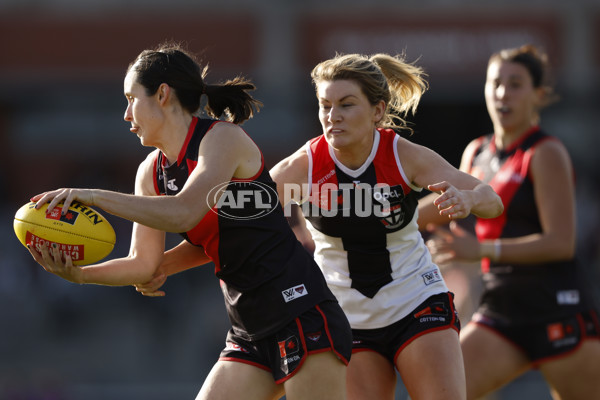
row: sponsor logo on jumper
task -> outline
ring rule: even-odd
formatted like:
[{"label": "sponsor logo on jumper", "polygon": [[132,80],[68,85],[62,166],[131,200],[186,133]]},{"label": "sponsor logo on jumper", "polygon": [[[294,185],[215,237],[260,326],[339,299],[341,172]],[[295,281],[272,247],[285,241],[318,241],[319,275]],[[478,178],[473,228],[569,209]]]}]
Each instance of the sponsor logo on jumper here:
[{"label": "sponsor logo on jumper", "polygon": [[557,292],[557,303],[560,305],[574,305],[579,304],[580,300],[580,295],[578,290],[563,290]]},{"label": "sponsor logo on jumper", "polygon": [[177,185],[175,183],[176,179],[175,178],[173,179],[168,180],[167,184],[167,188],[172,191],[178,191],[179,189]]},{"label": "sponsor logo on jumper", "polygon": [[317,181],[317,185],[321,185],[334,175],[335,175],[335,169],[331,169],[328,173]]},{"label": "sponsor logo on jumper", "polygon": [[422,275],[425,285],[430,285],[434,283],[438,282],[442,280],[442,278],[438,269],[434,269],[423,274]]},{"label": "sponsor logo on jumper", "polygon": [[237,220],[250,220],[263,217],[274,211],[279,205],[279,199],[276,190],[272,187],[261,182],[253,181],[234,181],[222,183],[210,190],[206,198],[207,203],[212,211],[225,218]]},{"label": "sponsor logo on jumper", "polygon": [[60,255],[63,257],[67,255],[71,256],[72,260],[76,261],[84,259],[84,244],[66,244],[50,241],[37,236],[28,231],[27,230],[25,241],[33,247],[39,252],[41,252],[43,246],[46,245],[50,247],[54,244],[56,244]]},{"label": "sponsor logo on jumper", "polygon": [[304,296],[308,294],[308,292],[304,284],[302,284],[282,291],[282,294],[286,303],[288,302]]}]

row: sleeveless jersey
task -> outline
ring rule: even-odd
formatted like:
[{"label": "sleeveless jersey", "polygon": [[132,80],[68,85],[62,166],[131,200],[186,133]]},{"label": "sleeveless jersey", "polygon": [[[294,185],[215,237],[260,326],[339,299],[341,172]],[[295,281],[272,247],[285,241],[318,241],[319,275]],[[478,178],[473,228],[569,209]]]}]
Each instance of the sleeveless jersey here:
[{"label": "sleeveless jersey", "polygon": [[[535,264],[527,264],[490,262],[487,258],[482,260],[482,269],[485,288],[483,296],[483,310],[499,315],[509,315],[512,320],[520,319],[529,321],[551,315],[567,315],[585,308],[588,301],[575,259],[564,261]],[[503,150],[496,149],[492,134],[478,138],[479,146],[472,156],[470,174],[491,185],[501,198],[504,205],[504,212],[498,217],[491,219],[478,219],[475,228],[478,239],[513,238],[542,232],[530,171],[530,161],[538,144],[546,140],[558,140],[541,131],[538,127],[534,127],[515,143]]]},{"label": "sleeveless jersey", "polygon": [[403,318],[431,295],[447,291],[438,268],[432,261],[417,226],[417,193],[422,190],[412,185],[406,177],[397,153],[397,142],[400,138],[393,130],[381,129],[375,131],[372,151],[363,165],[356,170],[351,170],[339,162],[323,136],[312,139],[306,146],[309,162],[308,182],[310,190],[309,199],[300,205],[315,243],[315,259],[323,271],[328,284],[343,308],[352,327],[356,329],[374,329],[387,326]]},{"label": "sleeveless jersey", "polygon": [[[229,318],[235,333],[249,340],[257,340],[274,332],[308,309],[325,300],[335,300],[314,260],[296,239],[284,215],[278,200],[276,187],[264,166],[264,159],[260,170],[254,177],[247,179],[232,179],[217,188],[224,191],[215,205],[194,228],[181,234],[188,242],[198,246],[202,246],[215,265],[215,274],[220,280]],[[200,142],[214,124],[221,121],[194,118],[176,163],[168,165],[163,153],[159,151],[155,162],[155,188],[158,195],[176,195],[184,186],[190,174],[197,164]],[[206,196],[217,196],[215,190]],[[197,201],[208,201],[205,197]]]}]

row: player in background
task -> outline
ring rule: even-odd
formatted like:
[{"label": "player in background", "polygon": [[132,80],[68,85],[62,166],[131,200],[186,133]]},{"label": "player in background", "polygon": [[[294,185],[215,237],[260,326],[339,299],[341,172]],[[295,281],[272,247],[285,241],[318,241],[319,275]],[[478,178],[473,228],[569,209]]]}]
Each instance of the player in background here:
[{"label": "player in background", "polygon": [[[265,167],[261,151],[238,125],[254,115],[261,104],[247,93],[255,88],[250,81],[239,77],[221,84],[207,84],[204,80],[206,73],[188,52],[176,44],[166,44],[154,50],[145,50],[128,66],[123,89],[128,104],[124,117],[144,146],[156,147],[138,169],[134,195],[96,189],[60,189],[33,196],[38,207],[49,201],[48,211],[64,200],[64,211],[74,199],[134,222],[129,256],[81,268],[73,266],[71,258],[62,259],[58,249],[43,247],[40,252],[30,249],[32,255],[46,270],[72,282],[108,285],[128,285],[151,280],[161,262],[185,270],[193,257],[194,265],[212,260],[219,278],[232,328],[227,335],[226,346],[203,385],[196,399],[278,399],[285,394],[290,399],[345,399],[346,366],[351,354],[351,333],[349,324],[313,258],[296,239],[285,218],[277,200],[275,185]],[[165,232],[180,232],[187,243],[165,256]],[[201,96],[206,96],[206,112],[216,119],[201,119],[195,116],[200,107]],[[217,120],[225,114],[230,122]]]},{"label": "player in background", "polygon": [[[452,223],[449,230],[427,226],[436,234],[428,243],[435,260],[481,260],[484,288],[479,308],[461,334],[461,343],[465,364],[468,399],[475,399],[499,388],[532,368],[539,369],[550,386],[553,399],[600,399],[600,329],[598,315],[588,294],[585,279],[576,261],[576,222],[574,171],[568,152],[560,141],[540,129],[540,111],[554,100],[553,89],[548,83],[547,56],[534,46],[526,45],[518,48],[506,49],[492,55],[488,62],[485,95],[488,112],[493,123],[494,133],[474,139],[464,150],[460,169],[490,184],[500,196],[504,204],[504,213],[496,218],[476,221],[476,237]],[[420,225],[448,223],[447,219],[440,218],[430,198],[423,198],[419,207]]]}]

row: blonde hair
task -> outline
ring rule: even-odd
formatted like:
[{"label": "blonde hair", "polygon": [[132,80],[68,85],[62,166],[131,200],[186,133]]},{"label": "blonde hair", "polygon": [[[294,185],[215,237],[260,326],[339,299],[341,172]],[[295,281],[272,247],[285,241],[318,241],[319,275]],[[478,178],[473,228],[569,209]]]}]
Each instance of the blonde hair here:
[{"label": "blonde hair", "polygon": [[407,63],[401,55],[393,56],[382,53],[378,53],[370,56],[355,54],[338,54],[333,58],[322,62],[315,66],[311,73],[311,77],[315,87],[320,81],[351,80],[358,84],[370,103],[374,105],[382,100],[386,103],[386,108],[383,118],[377,123],[377,127],[386,128],[412,130],[404,119],[408,113],[415,113],[421,97],[428,87],[424,71],[419,67],[413,64]]}]

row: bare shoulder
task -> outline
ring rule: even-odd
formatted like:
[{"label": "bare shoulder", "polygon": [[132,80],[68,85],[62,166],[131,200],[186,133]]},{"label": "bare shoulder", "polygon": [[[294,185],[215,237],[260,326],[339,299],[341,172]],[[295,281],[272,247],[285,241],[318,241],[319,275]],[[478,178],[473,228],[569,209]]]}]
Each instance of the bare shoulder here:
[{"label": "bare shoulder", "polygon": [[410,141],[410,140],[400,137],[397,143],[397,149],[399,160],[407,176],[412,179],[417,172],[423,168],[427,168],[433,162],[437,161],[438,157],[437,153],[427,147]]},{"label": "bare shoulder", "polygon": [[230,146],[240,141],[251,140],[246,132],[238,125],[224,121],[217,121],[208,131],[203,142],[205,141],[215,143],[223,143]]},{"label": "bare shoulder", "polygon": [[300,184],[307,183],[309,160],[304,146],[303,146],[290,155],[279,162],[271,169],[270,173],[274,180],[279,183],[291,183]]},{"label": "bare shoulder", "polygon": [[480,147],[482,141],[480,137],[470,141],[465,148],[463,152],[461,157],[460,170],[469,173],[471,168],[471,164],[474,158],[476,153]]},{"label": "bare shoulder", "polygon": [[545,140],[536,146],[532,162],[542,164],[547,167],[557,164],[562,167],[571,166],[571,159],[568,151],[564,144],[559,140],[555,138],[550,138]]},{"label": "bare shoulder", "polygon": [[270,171],[270,175],[277,185],[281,203],[286,206],[292,200],[298,203],[302,202],[306,195],[305,187],[308,182],[308,176],[309,160],[304,147],[301,148],[275,165]]},{"label": "bare shoulder", "polygon": [[561,171],[564,172],[566,171],[570,174],[573,168],[571,158],[567,149],[561,141],[555,138],[550,138],[537,145],[531,161],[532,172],[537,175],[540,174],[555,174]]},{"label": "bare shoulder", "polygon": [[154,185],[154,175],[155,163],[158,157],[160,150],[156,148],[154,151],[150,152],[144,160],[140,164],[137,171],[136,178],[136,182],[135,186],[136,194],[151,195],[157,195]]}]

